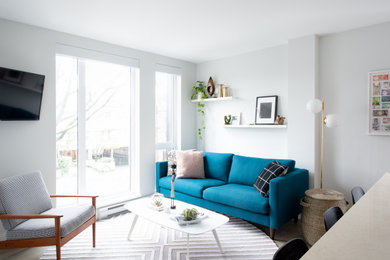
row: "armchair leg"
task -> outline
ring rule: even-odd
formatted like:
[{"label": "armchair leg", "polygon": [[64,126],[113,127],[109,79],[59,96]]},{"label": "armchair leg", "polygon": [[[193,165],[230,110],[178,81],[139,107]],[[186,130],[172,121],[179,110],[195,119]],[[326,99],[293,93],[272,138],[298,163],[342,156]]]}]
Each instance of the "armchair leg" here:
[{"label": "armchair leg", "polygon": [[274,228],[270,228],[270,237],[273,241],[274,239],[275,233],[275,229]]},{"label": "armchair leg", "polygon": [[92,224],[92,228],[93,240],[93,248],[95,248],[96,242],[96,222]]},{"label": "armchair leg", "polygon": [[55,220],[55,229],[56,247],[56,254],[57,260],[61,260],[61,238],[60,221],[60,217],[56,217]]},{"label": "armchair leg", "polygon": [[61,260],[61,245],[57,244],[56,245],[56,255],[57,259],[56,257],[57,260]]}]

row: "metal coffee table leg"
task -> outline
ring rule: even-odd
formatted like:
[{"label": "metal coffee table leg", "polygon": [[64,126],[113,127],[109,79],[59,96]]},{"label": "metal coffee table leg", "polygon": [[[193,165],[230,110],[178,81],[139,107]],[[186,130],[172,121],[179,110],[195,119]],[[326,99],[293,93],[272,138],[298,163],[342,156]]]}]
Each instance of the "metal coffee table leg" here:
[{"label": "metal coffee table leg", "polygon": [[213,232],[213,234],[219,248],[221,253],[223,254],[224,253],[219,239],[217,233],[215,229],[211,231]]},{"label": "metal coffee table leg", "polygon": [[131,238],[131,235],[136,223],[138,219],[138,215],[135,214],[133,221],[128,234],[128,240],[132,239]]}]

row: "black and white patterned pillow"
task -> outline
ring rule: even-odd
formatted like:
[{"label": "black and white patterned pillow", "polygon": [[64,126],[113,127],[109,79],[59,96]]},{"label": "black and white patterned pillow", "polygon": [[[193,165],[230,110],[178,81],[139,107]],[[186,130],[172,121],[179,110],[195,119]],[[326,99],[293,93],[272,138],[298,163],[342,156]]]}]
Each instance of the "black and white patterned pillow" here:
[{"label": "black and white patterned pillow", "polygon": [[267,197],[269,196],[269,185],[271,180],[276,177],[284,175],[287,173],[288,167],[280,164],[276,161],[273,161],[267,165],[258,176],[253,186],[257,191],[259,191],[262,196]]}]

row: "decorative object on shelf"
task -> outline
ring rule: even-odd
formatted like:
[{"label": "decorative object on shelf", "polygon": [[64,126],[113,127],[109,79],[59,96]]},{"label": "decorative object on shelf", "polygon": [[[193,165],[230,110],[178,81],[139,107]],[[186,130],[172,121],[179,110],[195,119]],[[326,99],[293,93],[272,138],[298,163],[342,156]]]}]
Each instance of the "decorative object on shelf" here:
[{"label": "decorative object on shelf", "polygon": [[231,123],[231,125],[240,125],[241,119],[240,121],[241,117],[241,113],[236,113],[238,114],[232,114]]},{"label": "decorative object on shelf", "polygon": [[171,187],[171,195],[170,193],[171,200],[171,204],[170,208],[173,209],[177,208],[176,207],[174,203],[174,185],[176,173],[176,164],[174,164],[171,166],[172,170]]},{"label": "decorative object on shelf", "polygon": [[225,125],[230,125],[231,124],[232,116],[230,115],[225,115],[224,118]]},{"label": "decorative object on shelf", "polygon": [[223,96],[223,84],[219,84],[219,89],[218,98],[222,98]]},{"label": "decorative object on shelf", "polygon": [[[198,135],[200,140],[202,140],[202,130],[203,132],[206,128],[205,126],[204,115],[205,117],[204,106],[205,106],[203,102],[202,102],[207,96],[205,90],[206,87],[204,82],[202,81],[197,81],[196,85],[194,86],[193,87],[193,92],[191,98],[192,99],[198,97],[197,108],[198,106],[197,112],[200,113],[201,117],[201,125],[199,129],[198,127]],[[201,98],[199,98],[199,95],[201,95]]]},{"label": "decorative object on shelf", "polygon": [[369,135],[390,135],[390,80],[389,78],[390,70],[383,70],[381,71],[375,71],[369,73]]},{"label": "decorative object on shelf", "polygon": [[207,92],[210,98],[211,97],[213,96],[215,91],[215,87],[212,77],[210,77],[207,85]]},{"label": "decorative object on shelf", "polygon": [[283,117],[279,115],[277,115],[274,123],[276,125],[283,125],[284,123],[285,117]]},{"label": "decorative object on shelf", "polygon": [[256,98],[256,103],[255,120],[255,124],[274,124],[276,117],[278,96],[274,95],[272,96],[260,96]]},{"label": "decorative object on shelf", "polygon": [[223,97],[228,97],[228,87],[223,87]]},{"label": "decorative object on shelf", "polygon": [[194,208],[191,209],[189,208],[183,210],[182,215],[184,219],[184,220],[189,221],[194,220],[196,219],[198,215],[198,211]]},{"label": "decorative object on shelf", "polygon": [[323,172],[324,152],[324,130],[325,126],[330,127],[328,128],[334,127],[338,125],[338,120],[336,116],[337,115],[331,114],[325,116],[324,107],[324,98],[322,101],[318,99],[314,99],[312,100],[311,100],[307,103],[306,108],[307,110],[313,113],[318,113],[322,111],[322,127],[321,158],[321,183],[320,187],[322,190],[323,184]]}]

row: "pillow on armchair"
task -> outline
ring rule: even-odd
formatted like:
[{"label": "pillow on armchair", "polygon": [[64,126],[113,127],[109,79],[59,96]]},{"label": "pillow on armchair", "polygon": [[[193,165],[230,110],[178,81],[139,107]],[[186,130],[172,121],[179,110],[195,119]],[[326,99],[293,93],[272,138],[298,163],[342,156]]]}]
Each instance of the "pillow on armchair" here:
[{"label": "pillow on armchair", "polygon": [[176,151],[176,159],[177,163],[176,178],[180,179],[181,178],[195,178],[200,179],[205,178],[204,165],[203,156],[203,152],[195,151]]}]

